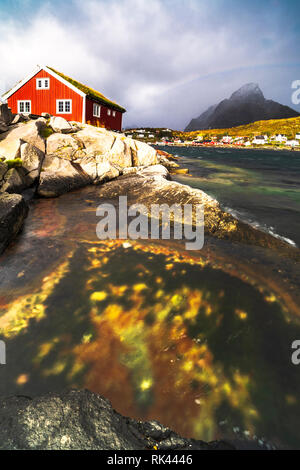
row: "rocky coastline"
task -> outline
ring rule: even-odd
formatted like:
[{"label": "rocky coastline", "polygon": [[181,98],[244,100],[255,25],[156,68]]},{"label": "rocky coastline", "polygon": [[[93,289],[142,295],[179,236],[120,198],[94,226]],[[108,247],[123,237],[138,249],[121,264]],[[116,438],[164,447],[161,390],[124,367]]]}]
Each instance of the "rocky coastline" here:
[{"label": "rocky coastline", "polygon": [[34,196],[52,198],[87,185],[100,184],[115,178],[123,174],[128,174],[146,166],[157,164],[159,160],[157,152],[151,147],[143,143],[129,139],[120,134],[91,126],[87,125],[72,124],[61,118],[16,115],[12,115],[7,105],[1,105],[0,112],[0,254],[18,233],[26,217],[28,210],[24,196],[27,195],[27,199]]},{"label": "rocky coastline", "polygon": [[[0,253],[4,250],[20,231],[28,213],[28,198],[53,198],[88,185],[98,185],[97,190],[102,199],[117,202],[118,196],[127,195],[130,203],[140,203],[149,208],[151,204],[203,204],[205,215],[205,231],[208,236],[223,243],[227,241],[260,248],[266,248],[292,259],[299,258],[299,252],[283,242],[240,221],[222,209],[217,201],[201,191],[171,180],[171,173],[180,169],[176,159],[145,144],[104,129],[76,123],[70,123],[60,118],[13,116],[1,110],[2,115],[8,116],[6,121],[0,128]],[[0,449],[62,449],[157,450],[188,450],[262,448],[254,441],[224,441],[208,443],[184,438],[155,421],[143,422],[124,417],[114,411],[107,400],[91,392],[74,390],[59,394],[54,393],[34,398],[20,396],[0,398]]]},{"label": "rocky coastline", "polygon": [[[88,185],[99,185],[102,196],[110,199],[114,194],[129,194],[133,202],[140,202],[149,207],[154,203],[203,204],[205,216],[205,232],[213,237],[277,249],[289,250],[285,243],[240,221],[220,208],[219,203],[201,190],[196,190],[171,180],[170,174],[183,171],[173,157],[146,144],[105,129],[77,123],[71,123],[62,118],[12,115],[5,105],[1,105],[0,118],[1,125],[0,136],[0,254],[19,232],[26,217],[28,210],[25,198],[34,197],[52,198]],[[113,180],[111,184],[102,184]]]}]

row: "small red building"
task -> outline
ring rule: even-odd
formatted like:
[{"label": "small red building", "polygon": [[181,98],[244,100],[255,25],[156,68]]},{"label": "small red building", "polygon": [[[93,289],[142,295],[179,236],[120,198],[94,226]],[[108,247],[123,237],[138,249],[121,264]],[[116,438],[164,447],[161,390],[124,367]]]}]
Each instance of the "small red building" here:
[{"label": "small red building", "polygon": [[2,99],[7,102],[13,113],[17,113],[41,115],[45,113],[55,116],[60,116],[70,121],[75,121],[90,124],[97,126],[103,126],[108,129],[121,131],[122,127],[122,115],[126,110],[97,91],[84,85],[49,67],[43,66],[38,66],[31,74],[2,96]]}]

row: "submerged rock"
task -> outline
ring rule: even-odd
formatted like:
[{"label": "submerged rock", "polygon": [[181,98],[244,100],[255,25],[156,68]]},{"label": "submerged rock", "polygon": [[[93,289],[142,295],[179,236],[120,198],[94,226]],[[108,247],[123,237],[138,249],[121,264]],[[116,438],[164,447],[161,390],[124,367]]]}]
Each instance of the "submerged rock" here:
[{"label": "submerged rock", "polygon": [[22,196],[18,194],[14,194],[2,193],[0,196],[0,254],[10,242],[19,232],[28,213],[28,208]]},{"label": "submerged rock", "polygon": [[[23,396],[19,396],[0,399],[0,449],[11,450],[25,449],[46,450],[144,450],[149,449],[180,450],[206,450],[243,448],[243,443],[234,443],[222,441],[209,443],[183,438],[168,428],[155,421],[147,422],[141,422],[125,417],[114,411],[109,401],[97,394],[84,390],[72,390],[61,394],[52,393],[32,399]],[[244,448],[260,448],[256,443],[245,442]]]}]

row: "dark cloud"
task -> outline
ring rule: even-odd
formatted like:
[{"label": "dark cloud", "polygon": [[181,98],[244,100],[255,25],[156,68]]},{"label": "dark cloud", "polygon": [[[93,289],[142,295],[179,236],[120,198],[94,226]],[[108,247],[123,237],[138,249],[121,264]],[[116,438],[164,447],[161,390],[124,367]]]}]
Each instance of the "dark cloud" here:
[{"label": "dark cloud", "polygon": [[[135,124],[183,128],[191,118],[196,116],[208,106],[229,95],[238,87],[249,81],[259,82],[266,96],[290,104],[290,87],[293,80],[300,79],[300,69],[298,48],[300,8],[299,2],[272,0],[261,2],[255,1],[223,0],[95,0],[59,2],[54,1],[50,3],[27,0],[10,2],[0,20],[0,57],[2,73],[0,87],[9,86],[27,73],[38,63],[48,64],[96,88],[124,105],[128,110],[125,120],[126,126]],[[22,27],[22,17],[26,15],[26,28]]]}]

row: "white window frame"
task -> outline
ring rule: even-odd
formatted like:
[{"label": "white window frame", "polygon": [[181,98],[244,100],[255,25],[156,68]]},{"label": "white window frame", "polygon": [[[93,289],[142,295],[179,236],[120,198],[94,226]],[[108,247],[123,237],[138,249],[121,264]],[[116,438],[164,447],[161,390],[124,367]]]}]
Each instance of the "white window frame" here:
[{"label": "white window frame", "polygon": [[[17,104],[18,106],[18,114],[31,114],[31,100],[18,100]],[[26,104],[29,103],[29,111],[26,111]],[[25,105],[24,106],[24,111],[21,111],[21,104]]]},{"label": "white window frame", "polygon": [[[72,114],[72,99],[57,99],[56,102],[56,114],[62,114],[60,115],[68,114]],[[65,109],[66,107],[66,103],[69,102],[70,104],[70,111],[66,111]],[[63,102],[63,111],[60,111],[59,108],[59,103],[60,103]]]},{"label": "white window frame", "polygon": [[107,115],[110,116],[111,116],[111,111],[109,108],[107,111]]},{"label": "white window frame", "polygon": [[116,111],[112,111],[112,116],[115,117],[116,117]]},{"label": "white window frame", "polygon": [[101,105],[97,104],[98,103],[93,103],[93,117],[95,117],[100,118],[101,114]]},{"label": "white window frame", "polygon": [[[44,78],[37,78],[36,81],[36,89],[39,90],[49,90],[50,88],[50,78],[48,77]],[[46,81],[48,82],[48,86],[46,88]],[[39,86],[39,82],[41,82],[41,86]]]}]

